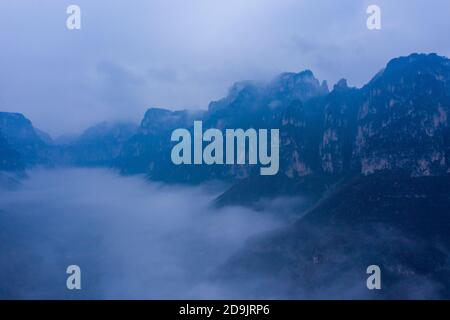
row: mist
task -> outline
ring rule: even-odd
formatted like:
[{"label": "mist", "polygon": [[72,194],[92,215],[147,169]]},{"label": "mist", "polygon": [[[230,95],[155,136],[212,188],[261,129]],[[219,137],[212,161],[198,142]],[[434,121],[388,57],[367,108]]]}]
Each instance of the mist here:
[{"label": "mist", "polygon": [[442,55],[450,55],[450,45],[446,40],[450,26],[448,15],[450,4],[447,0],[416,0],[413,5],[407,0],[390,1],[379,0],[375,3],[382,8],[382,30],[374,32],[366,28],[367,8],[373,1],[346,1],[248,0],[208,1],[202,0],[180,1],[135,0],[132,4],[117,0],[101,1],[76,0],[82,11],[81,30],[71,31],[66,28],[66,9],[73,1],[33,0],[2,0],[0,4],[0,35],[3,45],[0,54],[0,108],[4,111],[22,112],[32,119],[35,126],[56,137],[62,134],[75,134],[98,122],[122,120],[140,121],[147,108],[154,106],[176,109],[206,109],[210,101],[222,98],[234,82],[242,80],[268,81],[281,72],[297,72],[310,68],[319,80],[327,80],[331,86],[343,77],[353,86],[365,85],[392,58],[417,52],[436,52]]},{"label": "mist", "polygon": [[[225,186],[218,184],[209,184],[197,187],[170,186],[149,182],[143,176],[123,177],[112,171],[96,169],[59,169],[51,170],[37,169],[28,173],[28,177],[16,190],[0,192],[0,298],[37,299],[74,299],[83,298],[106,299],[170,299],[233,298],[240,292],[240,288],[227,286],[226,290],[210,280],[212,274],[248,241],[253,236],[282,226],[288,222],[286,216],[276,212],[286,212],[286,208],[281,209],[282,203],[265,212],[236,207],[222,209],[212,208],[211,203]],[[73,264],[80,266],[82,290],[69,291],[66,287],[66,267]]]},{"label": "mist", "polygon": [[[240,207],[219,208],[212,206],[213,200],[228,187],[222,183],[207,183],[200,186],[180,186],[150,182],[143,176],[124,176],[107,169],[78,169],[35,169],[27,173],[28,177],[9,190],[0,190],[0,299],[356,299],[437,299],[445,297],[445,287],[439,274],[427,274],[414,269],[415,256],[433,256],[438,264],[448,265],[448,253],[442,245],[432,246],[394,227],[378,224],[365,228],[305,224],[298,206],[306,199],[285,197],[269,200],[262,200],[253,209]],[[366,289],[366,267],[374,263],[382,264],[386,273],[383,285],[387,290],[376,292]],[[70,265],[78,265],[81,269],[81,290],[68,290],[66,268]]]}]

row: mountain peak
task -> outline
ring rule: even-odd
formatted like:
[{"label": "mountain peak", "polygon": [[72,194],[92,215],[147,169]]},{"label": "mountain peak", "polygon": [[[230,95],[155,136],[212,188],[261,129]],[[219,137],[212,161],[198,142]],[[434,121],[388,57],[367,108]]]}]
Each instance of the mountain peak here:
[{"label": "mountain peak", "polygon": [[413,54],[406,56],[395,58],[389,61],[384,69],[377,73],[367,85],[371,85],[380,81],[388,80],[427,75],[439,79],[450,79],[450,60],[446,57],[438,55],[434,53],[427,54],[419,53],[413,53]]},{"label": "mountain peak", "polygon": [[25,116],[21,113],[11,112],[0,112],[0,118],[6,118],[18,120],[27,120]]},{"label": "mountain peak", "polygon": [[325,95],[329,93],[328,86],[326,80],[320,83],[311,70],[307,69],[298,73],[281,73],[269,86],[270,92],[275,95],[289,95],[293,98],[298,100],[305,101],[312,97]]},{"label": "mountain peak", "polygon": [[304,81],[309,79],[312,80],[317,80],[314,75],[312,71],[308,69],[305,70],[297,73],[293,72],[287,72],[281,73],[277,78],[276,76],[275,82],[299,81]]},{"label": "mountain peak", "polygon": [[43,143],[43,142],[35,130],[30,120],[26,118],[23,114],[19,113],[5,112],[0,112],[0,128],[8,142],[16,141],[26,141],[34,143]]},{"label": "mountain peak", "polygon": [[334,86],[334,90],[341,90],[350,88],[348,86],[347,80],[343,78],[344,79],[340,79]]},{"label": "mountain peak", "polygon": [[440,56],[435,53],[426,54],[422,53],[414,53],[407,56],[403,56],[395,58],[389,61],[386,68],[386,71],[400,70],[408,66],[432,66],[438,64],[449,64],[450,60],[444,56]]},{"label": "mountain peak", "polygon": [[94,141],[96,142],[102,139],[113,137],[120,138],[124,137],[127,138],[132,136],[137,130],[137,125],[131,122],[112,122],[104,121],[87,128],[77,140],[79,142],[90,142]]}]

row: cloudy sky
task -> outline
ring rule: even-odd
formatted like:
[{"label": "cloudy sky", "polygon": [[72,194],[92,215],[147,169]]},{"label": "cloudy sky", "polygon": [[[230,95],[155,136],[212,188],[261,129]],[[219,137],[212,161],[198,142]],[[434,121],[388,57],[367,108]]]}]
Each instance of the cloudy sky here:
[{"label": "cloudy sky", "polygon": [[[352,86],[360,86],[366,82],[393,57],[414,52],[435,52],[449,57],[450,5],[449,0],[385,0],[358,1],[354,0],[146,0],[121,1],[117,0],[1,0],[0,5],[0,111],[22,112],[38,127],[55,136],[67,133],[75,133],[101,120],[139,120],[148,107],[160,106],[172,109],[189,108],[206,108],[209,101],[221,98],[234,81],[247,79],[266,80],[281,72],[311,69],[320,80],[328,80],[331,85],[344,76]],[[382,31],[369,31],[366,26],[366,10],[369,4],[378,4],[382,11]],[[81,7],[81,30],[67,30],[66,25],[66,7],[74,3]]]}]

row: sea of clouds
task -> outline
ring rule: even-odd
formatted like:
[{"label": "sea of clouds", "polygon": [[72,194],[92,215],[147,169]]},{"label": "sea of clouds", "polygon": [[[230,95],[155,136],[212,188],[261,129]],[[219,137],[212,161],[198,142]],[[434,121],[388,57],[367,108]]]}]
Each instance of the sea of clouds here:
[{"label": "sea of clouds", "polygon": [[[240,288],[227,286],[227,290],[210,281],[212,274],[235,253],[240,250],[251,237],[280,227],[287,223],[285,203],[292,205],[293,201],[282,201],[265,212],[237,207],[218,209],[211,205],[213,201],[223,190],[225,186],[213,183],[195,187],[171,186],[150,182],[141,176],[124,177],[112,171],[101,169],[60,169],[48,170],[32,170],[18,188],[0,193],[0,298],[92,298],[163,299],[212,298],[231,298],[239,295]],[[66,287],[66,267],[73,264],[81,267],[82,290],[69,291]]]}]

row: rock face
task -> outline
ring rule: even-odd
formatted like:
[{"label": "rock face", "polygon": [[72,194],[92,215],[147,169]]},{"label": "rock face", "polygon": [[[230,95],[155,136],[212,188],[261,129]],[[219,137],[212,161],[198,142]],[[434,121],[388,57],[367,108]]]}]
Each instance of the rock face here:
[{"label": "rock face", "polygon": [[362,89],[349,88],[345,80],[339,81],[328,95],[315,97],[305,101],[292,103],[285,109],[279,125],[282,137],[282,158],[280,171],[288,178],[299,179],[306,176],[315,176],[317,181],[323,179],[329,184],[338,183],[342,178],[359,174],[369,175],[381,171],[403,170],[413,177],[445,175],[450,170],[448,157],[450,144],[450,135],[448,117],[450,110],[450,60],[433,54],[414,54],[409,56],[394,59]]},{"label": "rock face", "polygon": [[[246,165],[197,166],[176,166],[171,161],[170,152],[175,143],[170,141],[171,132],[178,128],[186,128],[192,131],[193,120],[202,120],[204,129],[217,128],[223,131],[228,128],[280,129],[280,169],[277,177],[272,181],[286,185],[298,185],[299,181],[321,181],[326,184],[317,189],[322,190],[343,178],[361,173],[366,175],[385,170],[405,170],[413,177],[441,175],[449,172],[450,135],[448,121],[450,102],[450,60],[433,54],[414,54],[394,59],[363,88],[350,88],[345,80],[339,81],[330,93],[326,82],[320,83],[309,70],[298,73],[283,73],[268,84],[245,81],[234,84],[225,98],[211,102],[207,110],[203,112],[173,111],[156,108],[148,109],[138,129],[129,124],[101,124],[89,129],[78,138],[66,145],[56,145],[48,135],[33,127],[30,121],[20,114],[0,112],[0,129],[8,145],[17,152],[25,165],[46,164],[63,164],[93,166],[115,166],[127,174],[142,173],[155,180],[182,183],[197,183],[212,179],[218,179],[239,182],[245,179],[258,182],[259,167]],[[248,182],[240,185],[248,187]]]},{"label": "rock face", "polygon": [[344,176],[360,173],[369,174],[382,170],[407,169],[412,176],[440,175],[448,172],[449,131],[448,127],[450,71],[449,59],[435,55],[414,54],[410,56],[394,59],[363,88],[350,88],[344,79],[338,82],[330,93],[326,82],[320,83],[309,70],[298,73],[285,73],[265,85],[249,81],[235,83],[225,98],[212,102],[206,112],[193,114],[186,111],[172,111],[161,109],[150,109],[146,114],[136,135],[126,143],[116,163],[125,173],[145,173],[154,179],[181,182],[199,182],[210,179],[245,179],[259,171],[247,166],[193,166],[186,168],[172,166],[170,159],[170,149],[174,144],[170,142],[170,132],[176,128],[191,128],[194,120],[203,120],[204,129],[213,127],[223,130],[227,128],[279,128],[281,137],[280,174],[288,179],[301,179],[306,176],[332,176],[337,180]]},{"label": "rock face", "polygon": [[[387,67],[361,89],[348,88],[345,80],[341,80],[315,110],[323,108],[323,126],[319,151],[321,166],[320,174],[351,174],[352,172],[368,174],[387,169],[393,170],[400,169],[410,172],[411,176],[425,176],[446,174],[449,169],[448,157],[449,135],[448,116],[450,109],[450,60],[433,54],[429,55],[414,54],[410,56],[395,59],[388,63]],[[290,119],[284,124],[295,123],[295,119],[301,130],[307,124],[307,117],[299,113],[294,119]],[[319,115],[315,121],[309,121],[321,127]],[[297,167],[306,167],[295,162],[295,166],[288,166],[288,170]],[[312,174],[315,170],[306,170],[308,172]],[[297,149],[304,147],[304,142]]]},{"label": "rock face", "polygon": [[130,174],[143,173],[147,174],[150,178],[157,180],[173,181],[174,182],[186,179],[182,171],[173,172],[173,170],[183,170],[184,168],[174,166],[171,161],[171,134],[174,129],[181,128],[188,128],[193,125],[193,121],[199,116],[197,113],[191,113],[187,111],[172,111],[159,108],[151,108],[146,113],[138,129],[136,134],[126,141],[119,155],[115,161],[115,165],[119,167],[123,173]]},{"label": "rock face", "polygon": [[[197,166],[175,166],[170,159],[171,149],[176,143],[170,141],[171,132],[178,128],[186,128],[192,131],[193,120],[202,120],[204,129],[217,128],[223,131],[228,128],[280,129],[280,169],[277,177],[272,177],[274,184],[286,186],[280,190],[288,190],[290,186],[299,186],[299,190],[324,190],[346,177],[361,174],[367,175],[386,170],[401,170],[413,177],[444,175],[449,172],[450,133],[448,119],[450,110],[450,60],[434,54],[413,54],[409,56],[394,59],[366,85],[359,89],[349,87],[344,79],[338,82],[330,93],[326,82],[320,83],[309,70],[298,73],[283,73],[268,84],[245,81],[234,84],[225,98],[211,102],[207,110],[203,112],[173,111],[156,108],[148,109],[138,129],[129,124],[101,124],[89,129],[78,138],[66,145],[56,145],[48,135],[33,127],[30,121],[20,114],[1,112],[0,117],[0,129],[6,142],[4,149],[4,166],[13,166],[7,157],[13,157],[6,144],[17,153],[22,162],[27,166],[39,164],[63,164],[93,166],[115,166],[127,174],[142,173],[154,180],[182,183],[199,183],[207,180],[216,179],[238,182],[231,193],[239,194],[239,186],[252,189],[257,193],[276,196],[279,190],[263,190],[251,187],[249,181],[257,185],[259,180],[259,167],[246,165]],[[221,198],[232,202],[233,196],[227,195]]]},{"label": "rock face", "polygon": [[[270,83],[262,84],[247,81],[234,84],[226,97],[218,101],[211,102],[206,112],[171,111],[157,108],[149,109],[145,115],[137,134],[128,141],[117,160],[117,165],[126,173],[146,173],[151,179],[175,182],[196,183],[214,179],[233,180],[246,178],[257,172],[258,168],[244,165],[209,166],[205,165],[187,166],[176,166],[172,164],[170,157],[170,151],[174,144],[170,140],[171,132],[177,128],[186,128],[192,132],[193,120],[202,120],[204,130],[211,128],[216,128],[223,131],[228,128],[255,129],[263,128],[267,129],[280,128],[282,121],[289,121],[288,117],[301,111],[303,102],[315,97],[322,97],[329,93],[326,83],[320,83],[309,70],[299,73],[290,73],[282,74]],[[311,106],[308,116],[317,114]],[[292,139],[286,137],[284,144],[289,144]],[[292,123],[294,132],[296,124]],[[294,161],[301,161],[294,157]],[[306,129],[311,131],[312,126]],[[294,133],[299,136],[298,132]]]},{"label": "rock face", "polygon": [[348,87],[346,80],[342,79],[336,84],[333,91],[327,98],[325,102],[324,113],[324,125],[321,144],[320,142],[320,154],[321,168],[324,174],[341,175],[345,173],[349,173],[352,169],[352,157],[355,144],[355,139],[358,125],[357,118],[358,110],[362,102],[362,94],[358,89]]},{"label": "rock face", "polygon": [[354,155],[358,160],[362,173],[369,174],[379,170],[388,169],[403,169],[409,171],[412,176],[425,176],[445,174],[449,170],[448,155],[449,130],[448,117],[450,109],[450,61],[436,55],[419,55],[415,54],[408,57],[395,59],[391,61],[383,71],[361,90],[364,92],[364,100],[358,112],[358,125]]},{"label": "rock face", "polygon": [[131,123],[110,123],[104,122],[87,129],[78,137],[66,143],[59,143],[55,141],[46,133],[36,128],[32,125],[31,121],[21,114],[16,113],[0,112],[0,151],[2,155],[1,159],[3,167],[26,169],[37,165],[46,166],[112,166],[115,160],[118,156],[124,143],[130,139],[137,131],[137,126]]}]

